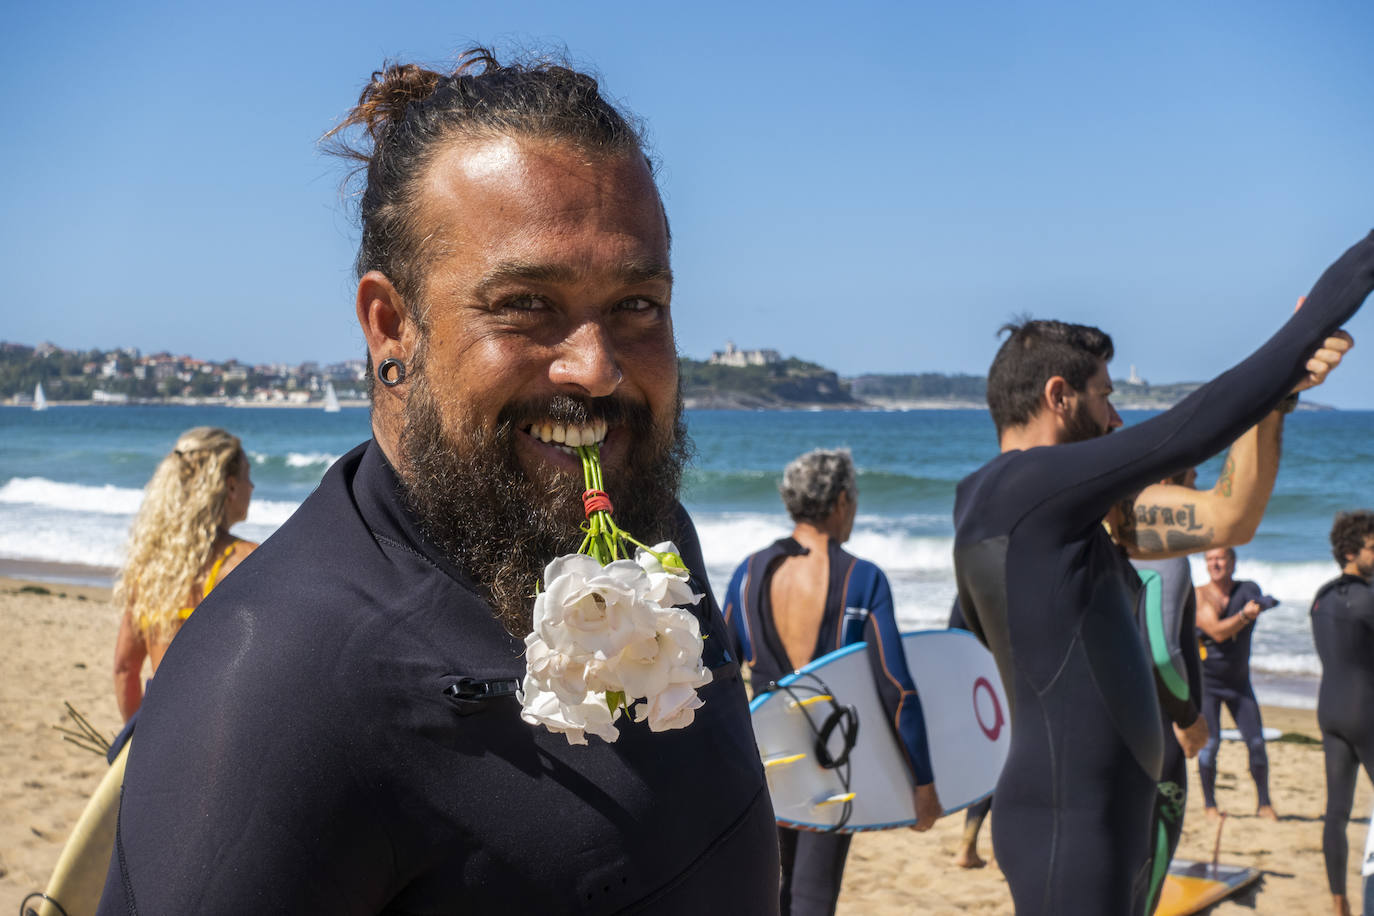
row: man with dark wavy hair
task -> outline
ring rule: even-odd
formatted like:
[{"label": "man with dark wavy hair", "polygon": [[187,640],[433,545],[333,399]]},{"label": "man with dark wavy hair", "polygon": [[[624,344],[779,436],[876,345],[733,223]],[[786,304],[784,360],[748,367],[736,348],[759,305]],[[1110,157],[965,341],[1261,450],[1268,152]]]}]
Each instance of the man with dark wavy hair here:
[{"label": "man with dark wavy hair", "polygon": [[[373,371],[372,438],[338,461],[302,507],[193,618],[162,667],[148,699],[124,788],[117,847],[102,905],[103,914],[668,913],[777,912],[778,859],[774,821],[741,682],[690,519],[676,499],[684,450],[672,318],[668,224],[641,136],[586,73],[540,61],[505,66],[478,48],[449,75],[400,64],[376,73],[344,125],[365,133],[356,313]],[[618,523],[651,543],[672,538],[691,572],[708,682],[690,726],[660,733],[625,721],[614,745],[595,737],[582,746],[522,721],[518,698],[533,597],[545,563],[579,549],[584,472],[573,448],[597,445]]]},{"label": "man with dark wavy hair", "polygon": [[[1011,707],[1012,743],[993,801],[993,844],[1019,915],[1143,913],[1168,864],[1151,859],[1153,850],[1167,848],[1167,835],[1150,836],[1162,760],[1161,716],[1151,669],[1137,631],[1135,603],[1140,581],[1112,537],[1134,557],[1164,557],[1248,540],[1259,521],[1276,472],[1282,411],[1296,405],[1296,392],[1321,382],[1351,344],[1339,328],[1374,287],[1374,233],[1325,272],[1301,309],[1259,351],[1158,417],[1124,430],[1111,403],[1110,338],[1093,327],[1034,320],[1011,326],[989,373],[988,398],[1002,454],[958,484],[955,509],[955,561],[959,603],[970,627],[994,653]],[[1208,493],[1154,483],[1210,457],[1234,441],[1224,478]]]},{"label": "man with dark wavy hair", "polygon": [[[1311,608],[1313,637],[1323,669],[1318,701],[1318,721],[1322,731],[1327,791],[1323,836],[1323,852],[1335,916],[1350,916],[1351,908],[1346,894],[1348,846],[1347,831],[1359,769],[1374,782],[1374,724],[1369,711],[1374,708],[1374,578],[1374,511],[1360,510],[1337,514],[1330,535],[1333,555],[1343,574],[1319,588]],[[1364,911],[1371,912],[1367,890]]]}]

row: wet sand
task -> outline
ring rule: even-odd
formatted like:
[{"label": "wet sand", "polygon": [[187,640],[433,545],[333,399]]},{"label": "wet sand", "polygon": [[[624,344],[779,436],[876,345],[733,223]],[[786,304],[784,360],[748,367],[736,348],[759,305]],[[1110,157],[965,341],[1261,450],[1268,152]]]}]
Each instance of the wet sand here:
[{"label": "wet sand", "polygon": [[[69,701],[107,736],[118,730],[119,718],[113,697],[111,666],[118,618],[108,604],[108,589],[82,585],[43,584],[0,578],[0,641],[11,653],[0,686],[0,912],[15,912],[23,895],[44,885],[69,832],[106,767],[103,758],[68,743],[52,726],[67,723],[62,701]],[[1271,794],[1282,819],[1276,824],[1254,816],[1254,789],[1248,774],[1244,745],[1224,741],[1219,757],[1218,802],[1229,815],[1222,834],[1220,861],[1260,868],[1265,876],[1256,892],[1210,910],[1217,916],[1252,914],[1324,914],[1330,910],[1320,846],[1325,792],[1320,744],[1270,743]],[[953,865],[964,817],[956,813],[923,835],[904,830],[860,835],[854,840],[839,908],[840,914],[1012,914],[1006,883],[994,864],[979,870],[963,870]],[[1193,765],[1181,857],[1210,860],[1216,829],[1203,815],[1200,790]],[[1349,892],[1358,894],[1358,870],[1373,792],[1362,778],[1348,832],[1351,849]],[[1312,710],[1265,707],[1264,724],[1313,739],[1320,737]],[[987,828],[978,848],[986,859],[992,855]]]}]

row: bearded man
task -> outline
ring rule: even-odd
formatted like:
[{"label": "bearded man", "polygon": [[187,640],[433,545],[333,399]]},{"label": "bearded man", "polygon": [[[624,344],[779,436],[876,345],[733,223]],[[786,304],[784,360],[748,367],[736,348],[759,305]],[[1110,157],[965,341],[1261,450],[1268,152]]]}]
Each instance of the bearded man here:
[{"label": "bearded man", "polygon": [[[959,483],[956,496],[954,556],[959,602],[970,629],[989,646],[998,664],[1011,709],[1012,741],[993,801],[993,843],[1019,915],[1142,913],[1164,875],[1150,853],[1168,850],[1165,832],[1151,827],[1162,763],[1161,717],[1149,660],[1139,638],[1134,607],[1141,580],[1123,557],[1160,558],[1249,540],[1262,514],[1277,463],[1279,412],[1296,404],[1296,392],[1321,382],[1351,345],[1339,325],[1356,310],[1374,286],[1374,233],[1329,268],[1297,313],[1259,351],[1158,417],[1106,436],[1122,423],[1110,401],[1112,341],[1095,327],[1034,320],[1006,328],[1010,333],[988,372],[988,400],[1002,453]],[[1237,460],[1209,493],[1154,483],[1211,457],[1256,423],[1261,463]]]},{"label": "bearded man", "polygon": [[[668,225],[642,139],[587,75],[547,62],[504,66],[477,48],[449,76],[402,64],[377,73],[343,126],[366,130],[356,310],[375,372],[372,439],[342,458],[298,511],[183,630],[150,692],[124,789],[118,840],[100,912],[207,913],[700,912],[777,912],[778,860],[773,818],[740,679],[690,521],[675,498],[685,449],[671,317]],[[648,542],[675,539],[704,599],[695,607],[711,676],[691,725],[671,732],[626,723],[614,745],[593,737],[585,746],[522,721],[517,699],[533,597],[544,563],[578,548],[584,514],[582,469],[572,447],[598,443],[617,523]]]}]

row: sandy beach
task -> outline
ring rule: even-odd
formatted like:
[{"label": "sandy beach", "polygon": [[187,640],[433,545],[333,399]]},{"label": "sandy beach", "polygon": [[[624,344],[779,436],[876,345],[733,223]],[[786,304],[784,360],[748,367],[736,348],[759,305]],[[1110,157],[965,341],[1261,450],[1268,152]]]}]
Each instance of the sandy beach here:
[{"label": "sandy beach", "polygon": [[[105,769],[104,759],[68,743],[52,726],[65,724],[64,699],[108,735],[118,728],[110,671],[118,620],[108,603],[108,590],[92,586],[41,584],[0,577],[0,640],[11,651],[0,693],[0,912],[14,912],[25,893],[43,887],[71,828]],[[1209,910],[1219,916],[1247,914],[1323,914],[1330,911],[1321,848],[1322,815],[1325,794],[1323,764],[1314,712],[1266,706],[1265,724],[1315,741],[1270,743],[1271,793],[1281,819],[1276,824],[1253,816],[1254,793],[1242,744],[1224,741],[1219,758],[1218,802],[1229,814],[1222,834],[1220,861],[1260,868],[1264,878],[1252,893]],[[859,835],[854,841],[839,908],[841,914],[1011,914],[1012,909],[1004,880],[994,864],[968,872],[952,864],[964,821],[961,813],[944,819],[927,835],[898,831]],[[1209,860],[1217,828],[1204,817],[1195,766],[1191,770],[1187,820],[1179,856]],[[1349,892],[1358,893],[1358,869],[1373,792],[1361,778],[1348,835],[1351,848]],[[979,849],[986,859],[992,855],[986,828]]]}]

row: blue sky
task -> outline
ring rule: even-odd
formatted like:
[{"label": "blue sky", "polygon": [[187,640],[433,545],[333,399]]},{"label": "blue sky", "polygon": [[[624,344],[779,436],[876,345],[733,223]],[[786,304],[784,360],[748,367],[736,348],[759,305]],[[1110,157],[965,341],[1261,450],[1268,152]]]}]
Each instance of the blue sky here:
[{"label": "blue sky", "polygon": [[[334,361],[363,352],[352,310],[355,225],[338,189],[344,166],[319,152],[314,141],[348,110],[371,72],[389,58],[443,64],[474,41],[498,50],[559,45],[600,73],[609,92],[647,120],[674,231],[675,317],[681,352],[701,358],[727,340],[815,360],[843,372],[985,371],[997,343],[995,328],[1017,312],[1099,324],[1117,339],[1116,370],[1160,382],[1210,377],[1264,340],[1329,262],[1374,225],[1374,4],[1236,2],[1127,4],[907,3],[903,4],[354,3],[280,4],[10,4],[7,89],[0,101],[6,143],[0,144],[0,242],[10,259],[1,339],[77,347],[131,346],[253,361]],[[1365,344],[1316,400],[1374,409],[1374,319],[1360,314],[1350,328]]]}]

